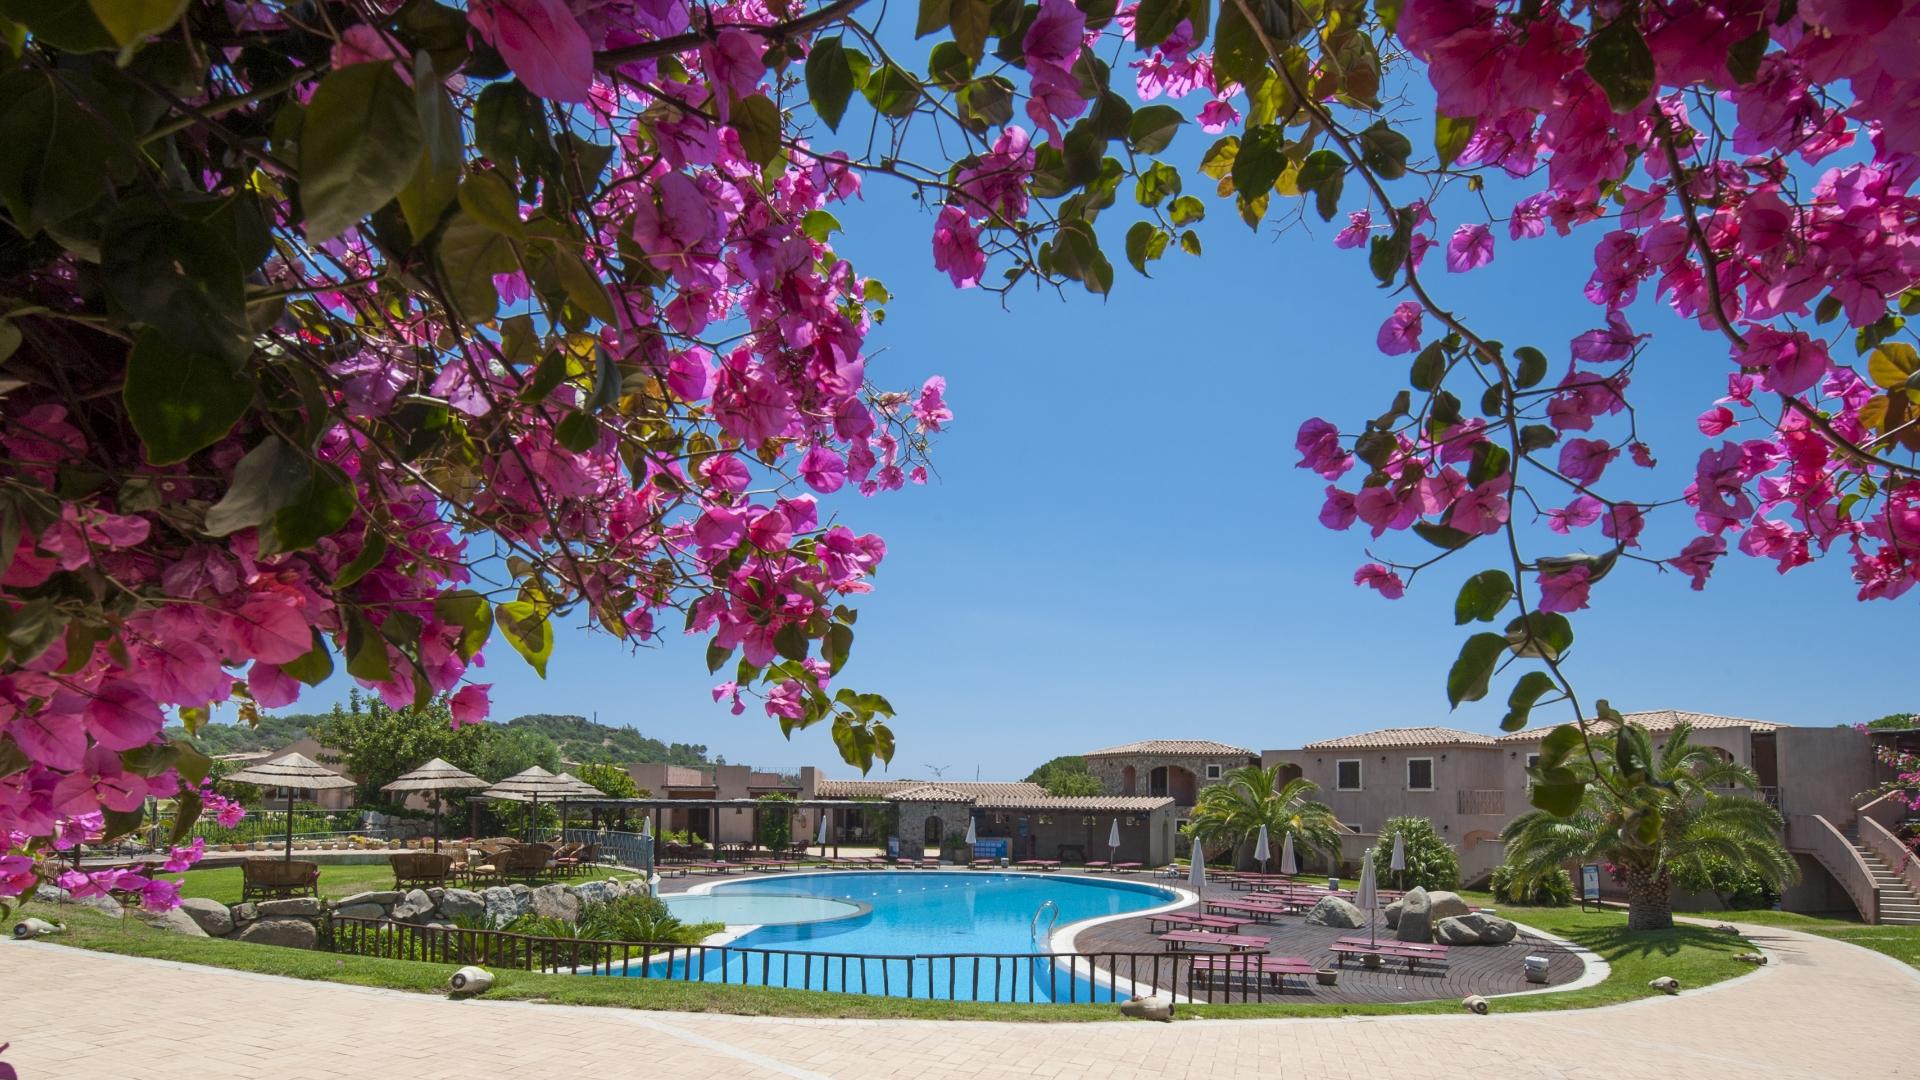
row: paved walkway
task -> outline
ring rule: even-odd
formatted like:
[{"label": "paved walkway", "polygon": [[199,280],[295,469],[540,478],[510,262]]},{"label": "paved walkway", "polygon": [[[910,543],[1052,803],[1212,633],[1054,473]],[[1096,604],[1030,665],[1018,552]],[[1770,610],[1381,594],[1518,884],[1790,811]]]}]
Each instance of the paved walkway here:
[{"label": "paved walkway", "polygon": [[1176,1023],[1017,1024],[771,1019],[445,999],[81,952],[43,943],[0,943],[0,1037],[23,1080],[255,1080],[558,1078],[654,1076],[675,1080],[790,1078],[1141,1078],[1369,1080],[1472,1077],[1626,1080],[1920,1077],[1911,1042],[1920,974],[1877,954],[1832,940],[1769,928],[1748,930],[1774,955],[1773,965],[1712,989],[1606,1009],[1537,1014]]}]

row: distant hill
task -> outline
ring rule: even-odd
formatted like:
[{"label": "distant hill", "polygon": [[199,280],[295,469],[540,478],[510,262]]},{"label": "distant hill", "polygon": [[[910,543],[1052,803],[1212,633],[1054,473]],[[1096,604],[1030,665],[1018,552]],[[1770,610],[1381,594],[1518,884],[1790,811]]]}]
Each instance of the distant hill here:
[{"label": "distant hill", "polygon": [[528,714],[511,718],[505,726],[530,730],[552,739],[559,747],[564,760],[579,763],[600,762],[618,764],[637,762],[652,762],[690,766],[711,765],[706,745],[663,742],[644,735],[634,729],[597,723],[578,715]]},{"label": "distant hill", "polygon": [[215,721],[203,727],[197,735],[188,738],[184,728],[177,725],[167,728],[166,733],[169,737],[186,738],[202,752],[212,756],[233,753],[276,749],[305,736],[309,725],[320,719],[318,714],[297,713],[281,715],[264,715],[256,728],[242,723]]}]

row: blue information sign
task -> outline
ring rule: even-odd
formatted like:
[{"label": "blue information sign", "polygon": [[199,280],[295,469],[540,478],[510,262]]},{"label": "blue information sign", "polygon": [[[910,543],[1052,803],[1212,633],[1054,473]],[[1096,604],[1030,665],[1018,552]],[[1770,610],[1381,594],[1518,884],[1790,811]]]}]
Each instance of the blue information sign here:
[{"label": "blue information sign", "polygon": [[1010,841],[1006,838],[988,838],[977,840],[973,846],[973,858],[996,860],[1006,859],[1009,855]]},{"label": "blue information sign", "polygon": [[1598,902],[1600,898],[1600,866],[1593,864],[1588,864],[1581,867],[1582,900]]}]

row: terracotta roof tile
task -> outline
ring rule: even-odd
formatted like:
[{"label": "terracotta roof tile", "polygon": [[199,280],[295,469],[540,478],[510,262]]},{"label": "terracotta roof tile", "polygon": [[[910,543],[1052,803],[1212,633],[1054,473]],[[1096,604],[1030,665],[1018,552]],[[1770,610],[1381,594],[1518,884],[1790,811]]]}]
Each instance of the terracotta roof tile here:
[{"label": "terracotta roof tile", "polygon": [[[1653,732],[1670,731],[1684,721],[1696,729],[1747,728],[1756,732],[1771,732],[1790,725],[1773,722],[1680,710],[1665,709],[1623,713],[1624,718]],[[1545,724],[1500,736],[1499,742],[1528,742],[1540,739],[1560,724]]]},{"label": "terracotta roof tile", "polygon": [[902,789],[889,793],[886,797],[889,801],[902,802],[958,803],[974,803],[977,796],[957,791],[949,787],[932,784],[923,784]]},{"label": "terracotta roof tile", "polygon": [[1087,752],[1080,756],[1091,757],[1145,754],[1175,756],[1203,756],[1220,757],[1225,756],[1258,757],[1254,751],[1210,740],[1146,740]]},{"label": "terracotta roof tile", "polygon": [[1045,791],[1040,785],[1025,782],[933,781],[921,779],[820,779],[816,786],[816,795],[821,798],[883,798],[895,792],[917,787],[936,786],[961,794],[977,797],[1001,796],[1030,798],[1045,796]]},{"label": "terracotta roof tile", "polygon": [[1302,750],[1366,749],[1377,748],[1410,748],[1461,745],[1492,745],[1495,740],[1487,735],[1452,728],[1430,726],[1424,727],[1390,728],[1306,743]]},{"label": "terracotta roof tile", "polygon": [[1165,796],[1043,796],[1035,798],[983,798],[975,804],[979,809],[1014,809],[1093,813],[1137,813],[1150,811],[1173,804],[1173,799]]}]

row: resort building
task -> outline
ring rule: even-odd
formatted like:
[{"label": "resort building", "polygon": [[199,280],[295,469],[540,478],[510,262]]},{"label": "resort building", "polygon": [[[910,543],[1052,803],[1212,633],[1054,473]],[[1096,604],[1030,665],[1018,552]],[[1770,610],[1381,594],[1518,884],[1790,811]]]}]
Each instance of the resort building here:
[{"label": "resort building", "polygon": [[[780,795],[799,800],[816,798],[817,768],[811,767],[768,769],[745,765],[682,766],[657,763],[631,763],[623,766],[638,788],[657,799],[696,800],[706,802],[748,800]],[[710,844],[751,843],[757,836],[757,816],[743,806],[721,807],[691,805],[660,812],[658,828],[664,832],[689,833]],[[795,814],[793,830],[797,837],[813,835],[802,830],[814,827],[815,819],[806,811]]]},{"label": "resort building", "polygon": [[1259,762],[1261,756],[1254,751],[1214,741],[1157,739],[1130,743],[1084,753],[1089,772],[1101,780],[1105,792],[1114,795],[1168,797],[1182,812],[1195,806],[1198,790],[1220,781],[1225,772]]},{"label": "resort building", "polygon": [[[884,844],[894,836],[908,849],[933,854],[963,839],[972,823],[978,852],[1000,851],[1008,859],[1045,859],[1072,862],[1109,859],[1155,866],[1171,861],[1176,841],[1177,809],[1173,799],[1164,795],[1053,796],[1034,783],[901,780],[819,780],[815,794],[822,799],[872,800],[874,807],[830,809],[829,835],[848,838],[843,842]],[[1122,842],[1115,852],[1106,846],[1117,821]]]}]

